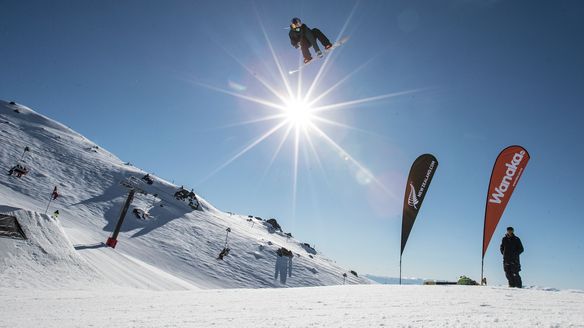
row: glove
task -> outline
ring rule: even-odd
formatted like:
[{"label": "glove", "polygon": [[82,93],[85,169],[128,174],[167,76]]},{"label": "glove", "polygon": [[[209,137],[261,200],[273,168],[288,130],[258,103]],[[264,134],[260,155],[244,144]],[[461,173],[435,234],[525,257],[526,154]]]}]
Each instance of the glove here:
[{"label": "glove", "polygon": [[299,48],[299,43],[297,43],[293,46],[297,49]]}]

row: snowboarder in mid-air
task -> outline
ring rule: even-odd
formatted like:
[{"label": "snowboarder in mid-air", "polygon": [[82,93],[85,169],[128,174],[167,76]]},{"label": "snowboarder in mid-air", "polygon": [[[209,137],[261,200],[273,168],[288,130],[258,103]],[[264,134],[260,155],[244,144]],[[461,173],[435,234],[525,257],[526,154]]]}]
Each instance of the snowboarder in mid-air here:
[{"label": "snowboarder in mid-air", "polygon": [[312,60],[312,56],[308,48],[312,47],[315,51],[318,57],[322,57],[323,54],[318,45],[317,40],[323,45],[325,50],[330,49],[333,45],[325,35],[317,28],[311,29],[305,24],[301,22],[300,18],[295,17],[291,21],[289,36],[292,45],[296,48],[300,47],[304,58],[304,63],[306,64]]}]

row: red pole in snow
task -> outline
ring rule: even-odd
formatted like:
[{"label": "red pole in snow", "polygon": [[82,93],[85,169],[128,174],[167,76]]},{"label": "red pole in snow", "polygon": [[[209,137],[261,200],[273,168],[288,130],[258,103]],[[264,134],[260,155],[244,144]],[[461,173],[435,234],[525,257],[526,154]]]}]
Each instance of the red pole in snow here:
[{"label": "red pole in snow", "polygon": [[134,197],[134,195],[136,191],[135,189],[131,189],[129,193],[126,201],[123,207],[117,224],[113,233],[111,237],[109,237],[106,243],[106,245],[110,247],[115,248],[117,244],[117,238],[119,233],[128,209]]}]

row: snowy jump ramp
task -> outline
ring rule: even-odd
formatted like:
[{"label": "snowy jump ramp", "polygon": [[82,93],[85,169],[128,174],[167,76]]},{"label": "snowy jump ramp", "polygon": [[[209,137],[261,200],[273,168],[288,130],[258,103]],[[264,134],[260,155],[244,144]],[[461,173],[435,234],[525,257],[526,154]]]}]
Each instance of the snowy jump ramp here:
[{"label": "snowy jump ramp", "polygon": [[28,287],[59,288],[65,286],[78,286],[95,282],[99,277],[90,266],[76,251],[64,233],[59,223],[48,216],[30,211],[0,206],[0,213],[5,217],[11,217],[16,219],[26,238],[0,238],[0,287]]}]

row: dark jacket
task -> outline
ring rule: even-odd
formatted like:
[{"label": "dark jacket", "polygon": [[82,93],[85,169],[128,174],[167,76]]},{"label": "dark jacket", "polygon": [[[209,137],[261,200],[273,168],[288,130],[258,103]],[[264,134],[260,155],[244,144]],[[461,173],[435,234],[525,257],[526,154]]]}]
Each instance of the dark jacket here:
[{"label": "dark jacket", "polygon": [[506,271],[515,271],[519,272],[521,269],[520,263],[520,259],[519,254],[523,253],[524,249],[520,239],[514,235],[511,236],[505,235],[502,240],[500,248],[501,253],[503,256],[504,267]]},{"label": "dark jacket", "polygon": [[289,35],[292,46],[296,47],[296,45],[306,38],[306,34],[311,32],[310,28],[305,24],[303,23],[300,28],[296,29],[291,28],[289,32]]}]

